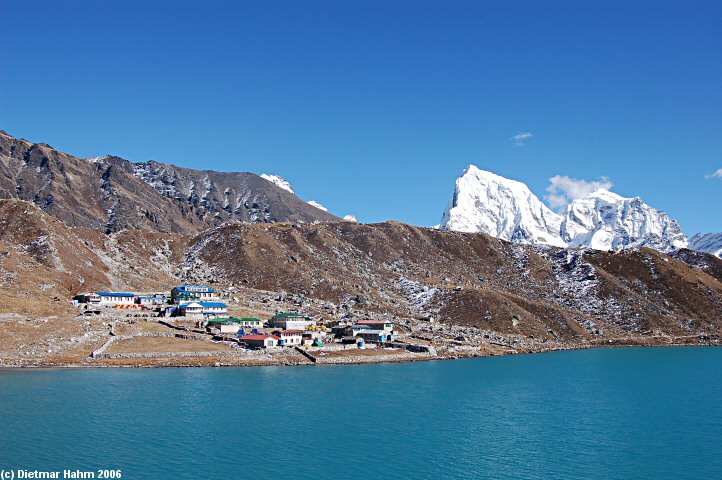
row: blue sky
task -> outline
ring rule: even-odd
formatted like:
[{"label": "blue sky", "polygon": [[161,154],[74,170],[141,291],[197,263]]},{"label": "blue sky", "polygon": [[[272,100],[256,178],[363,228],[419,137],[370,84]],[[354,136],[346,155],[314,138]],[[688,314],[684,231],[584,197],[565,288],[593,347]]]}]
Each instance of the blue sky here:
[{"label": "blue sky", "polygon": [[[393,219],[424,226],[438,223],[457,176],[469,163],[527,183],[540,198],[557,174],[593,182],[607,176],[618,194],[639,197],[679,220],[685,232],[722,231],[722,177],[707,177],[722,167],[722,2],[452,1],[251,1],[247,2],[65,1],[0,0],[3,22],[0,32],[0,129],[83,157],[111,153],[136,161],[152,159],[193,168],[277,173],[289,179],[301,198],[318,201],[338,215],[353,213],[366,223]],[[525,132],[533,134],[520,144],[511,137]]]}]

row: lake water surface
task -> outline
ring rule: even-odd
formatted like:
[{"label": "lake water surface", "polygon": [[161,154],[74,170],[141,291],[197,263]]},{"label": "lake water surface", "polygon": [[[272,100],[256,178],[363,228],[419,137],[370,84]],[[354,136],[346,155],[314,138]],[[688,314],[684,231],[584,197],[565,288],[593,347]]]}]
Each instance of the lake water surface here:
[{"label": "lake water surface", "polygon": [[722,347],[682,347],[674,348],[616,348],[465,360],[378,365],[239,368],[109,369],[0,371],[0,468],[50,470],[121,469],[123,479],[156,478],[332,478],[722,478]]}]

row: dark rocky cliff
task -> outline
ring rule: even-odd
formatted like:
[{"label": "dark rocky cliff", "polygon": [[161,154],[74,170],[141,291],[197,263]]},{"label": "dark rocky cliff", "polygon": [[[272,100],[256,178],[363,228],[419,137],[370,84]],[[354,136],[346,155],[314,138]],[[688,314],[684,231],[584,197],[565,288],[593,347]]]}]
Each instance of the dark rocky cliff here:
[{"label": "dark rocky cliff", "polygon": [[15,138],[0,130],[0,198],[31,201],[46,212],[70,225],[94,228],[109,232],[132,228],[159,232],[196,233],[230,220],[246,222],[270,222],[285,221],[306,222],[339,220],[335,216],[313,207],[294,195],[253,173],[198,171],[155,162],[134,163],[115,156],[104,156],[91,159],[82,159],[59,151],[46,144],[36,144]]}]

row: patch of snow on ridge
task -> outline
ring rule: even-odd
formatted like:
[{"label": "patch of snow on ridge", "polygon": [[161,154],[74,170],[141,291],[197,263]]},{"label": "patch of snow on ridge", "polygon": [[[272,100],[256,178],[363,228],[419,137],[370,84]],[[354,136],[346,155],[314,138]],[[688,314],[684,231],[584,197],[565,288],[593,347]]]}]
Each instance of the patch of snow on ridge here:
[{"label": "patch of snow on ridge", "polygon": [[182,193],[179,189],[177,183],[177,178],[171,174],[163,167],[157,164],[153,164],[150,162],[143,162],[134,164],[133,174],[152,187],[166,197],[178,199],[182,198]]},{"label": "patch of snow on ridge", "polygon": [[711,254],[718,257],[722,258],[722,233],[707,233],[703,234],[698,234],[691,238],[689,244],[689,248],[695,250]]},{"label": "patch of snow on ridge", "polygon": [[99,156],[86,158],[84,159],[90,163],[97,164],[103,164],[106,159],[110,158],[110,155],[103,155]]},{"label": "patch of snow on ridge", "polygon": [[261,179],[262,178],[269,181],[273,183],[277,186],[293,194],[296,194],[292,188],[290,183],[282,177],[278,175],[272,174],[265,174],[265,173],[261,175]]},{"label": "patch of snow on ridge", "polygon": [[418,282],[409,279],[403,276],[401,276],[398,282],[399,285],[404,292],[412,307],[416,312],[421,312],[427,303],[432,300],[438,289],[423,285]]},{"label": "patch of snow on ridge", "polygon": [[306,202],[310,205],[323,211],[328,212],[328,209],[321,204],[313,200]]}]

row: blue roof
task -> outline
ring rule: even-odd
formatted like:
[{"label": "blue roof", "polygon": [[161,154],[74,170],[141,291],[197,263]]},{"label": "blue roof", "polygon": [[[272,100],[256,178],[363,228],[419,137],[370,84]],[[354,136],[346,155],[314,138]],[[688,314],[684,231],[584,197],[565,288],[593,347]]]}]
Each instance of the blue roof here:
[{"label": "blue roof", "polygon": [[[201,291],[212,293],[216,292],[215,291],[215,290],[205,285],[184,285],[176,287],[180,292],[189,292],[193,293]],[[187,290],[188,287],[191,287],[191,290]]]},{"label": "blue roof", "polygon": [[119,292],[94,292],[98,295],[103,296],[127,297],[135,297],[135,293]]},{"label": "blue roof", "polygon": [[207,307],[216,307],[227,308],[226,304],[222,302],[198,302],[200,306]]}]

